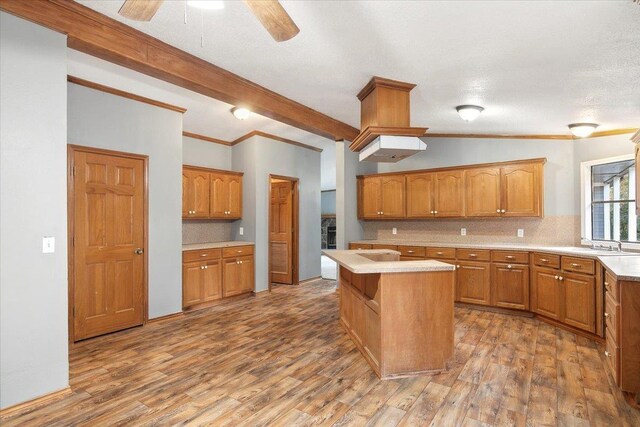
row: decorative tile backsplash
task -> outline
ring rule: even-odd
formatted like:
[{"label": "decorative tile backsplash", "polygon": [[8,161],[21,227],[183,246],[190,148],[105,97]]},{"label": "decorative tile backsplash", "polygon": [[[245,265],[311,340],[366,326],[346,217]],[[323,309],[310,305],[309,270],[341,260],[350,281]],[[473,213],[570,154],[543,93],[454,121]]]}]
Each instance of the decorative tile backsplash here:
[{"label": "decorative tile backsplash", "polygon": [[[541,244],[558,246],[567,245],[572,246],[580,244],[580,216],[550,216],[542,218],[512,218],[448,220],[444,219],[415,221],[364,221],[364,239],[370,239],[408,241],[456,242],[477,243],[518,243]],[[524,238],[517,237],[517,229],[524,229]],[[460,236],[461,228],[466,228],[467,236]],[[392,234],[392,227],[397,228],[397,235]]]},{"label": "decorative tile backsplash", "polygon": [[228,222],[198,221],[182,221],[182,243],[185,244],[202,243],[226,241],[232,240],[232,224]]}]

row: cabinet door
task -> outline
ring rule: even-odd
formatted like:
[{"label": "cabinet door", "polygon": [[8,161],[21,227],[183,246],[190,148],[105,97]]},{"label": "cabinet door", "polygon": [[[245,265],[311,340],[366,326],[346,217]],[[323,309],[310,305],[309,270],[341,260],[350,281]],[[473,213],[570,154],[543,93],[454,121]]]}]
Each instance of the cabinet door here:
[{"label": "cabinet door", "polygon": [[192,213],[187,216],[194,218],[205,218],[209,216],[209,173],[205,171],[187,169],[186,171],[183,171],[188,179],[188,189],[189,199],[188,204]]},{"label": "cabinet door", "polygon": [[358,344],[362,345],[365,332],[365,306],[364,301],[353,288],[352,290],[351,288],[352,296],[351,300],[352,304],[352,310],[353,316],[352,320],[351,329],[353,335],[358,343]]},{"label": "cabinet door", "polygon": [[203,285],[202,289],[203,301],[210,301],[220,299],[222,296],[222,269],[220,260],[213,260],[205,263],[205,268],[202,273],[203,281],[202,279]]},{"label": "cabinet door", "polygon": [[433,217],[434,205],[433,206],[434,194],[434,182],[435,174],[428,173],[422,174],[411,174],[406,176],[407,211],[407,218],[422,218]]},{"label": "cabinet door", "polygon": [[210,175],[210,217],[215,218],[223,218],[227,216],[225,213],[227,210],[227,201],[228,197],[227,192],[227,187],[224,174],[220,173],[212,173]]},{"label": "cabinet door", "polygon": [[456,291],[457,301],[483,305],[490,305],[490,263],[464,262],[459,262],[456,274]]},{"label": "cabinet door", "polygon": [[472,216],[488,217],[500,215],[500,203],[501,199],[500,192],[500,168],[479,168],[477,169],[470,169],[465,171],[465,188],[466,216]]},{"label": "cabinet door", "polygon": [[491,290],[491,300],[493,306],[514,309],[529,310],[529,267],[524,265],[506,264],[493,264],[491,281],[492,285]]},{"label": "cabinet door", "polygon": [[238,258],[225,258],[223,261],[223,297],[227,297],[237,295],[242,293],[241,280],[241,265]]},{"label": "cabinet door", "polygon": [[349,285],[343,284],[340,286],[341,292],[341,298],[340,302],[341,318],[342,321],[345,325],[348,330],[352,330],[353,314],[353,304],[352,300],[354,297]]},{"label": "cabinet door", "polygon": [[372,308],[365,304],[364,313],[364,326],[365,330],[363,338],[363,346],[373,363],[380,369],[381,345],[381,326],[379,314],[375,312]]},{"label": "cabinet door", "polygon": [[367,219],[380,218],[379,212],[381,211],[380,205],[381,199],[381,181],[380,177],[364,177],[363,180],[362,195],[363,207],[362,211],[363,217]]},{"label": "cabinet door", "polygon": [[636,204],[635,202],[636,208],[636,214],[640,217],[640,142],[637,142],[635,148],[635,171],[636,181],[635,186],[636,192],[635,196]]},{"label": "cabinet door", "polygon": [[188,263],[183,265],[183,308],[184,308],[203,302],[202,290],[203,264],[199,263]]},{"label": "cabinet door", "polygon": [[550,318],[557,320],[561,320],[562,288],[559,278],[558,271],[542,269],[534,269],[532,280],[531,305],[532,311]]},{"label": "cabinet door", "polygon": [[435,216],[440,217],[460,217],[464,216],[464,171],[450,171],[448,172],[439,172],[436,174],[435,187]]},{"label": "cabinet door", "polygon": [[501,168],[502,182],[502,187],[501,191],[502,197],[502,215],[514,217],[527,216],[540,216],[542,203],[541,198],[541,164],[523,164],[519,165],[506,166]]},{"label": "cabinet door", "polygon": [[254,262],[252,256],[248,256],[240,258],[240,264],[241,276],[240,289],[242,293],[250,292],[254,290]]},{"label": "cabinet door", "polygon": [[578,274],[562,274],[564,289],[564,317],[563,322],[567,324],[590,332],[595,333],[595,316],[596,312],[595,289],[595,278]]},{"label": "cabinet door", "polygon": [[381,177],[381,210],[383,218],[401,218],[405,217],[405,175],[394,175],[392,176],[385,176]]},{"label": "cabinet door", "polygon": [[227,217],[237,219],[242,218],[242,176],[236,175],[227,175],[226,179],[227,199],[227,210],[228,212]]},{"label": "cabinet door", "polygon": [[364,181],[362,177],[358,177],[357,180],[357,218],[360,219],[364,219],[363,193],[363,181]]},{"label": "cabinet door", "polygon": [[182,175],[182,217],[185,218],[189,216],[191,208],[190,201],[190,182],[189,177],[186,170],[183,168]]}]

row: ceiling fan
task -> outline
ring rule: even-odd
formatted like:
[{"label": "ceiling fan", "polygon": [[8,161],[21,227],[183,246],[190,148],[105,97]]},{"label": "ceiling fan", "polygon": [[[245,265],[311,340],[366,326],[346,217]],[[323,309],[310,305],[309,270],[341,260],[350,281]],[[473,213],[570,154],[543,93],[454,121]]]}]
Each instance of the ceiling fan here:
[{"label": "ceiling fan", "polygon": [[[278,0],[244,0],[244,2],[254,15],[277,42],[289,40],[299,33],[299,29],[285,10]],[[164,0],[125,0],[118,13],[126,18],[138,21],[150,21],[156,13],[162,4]]]}]

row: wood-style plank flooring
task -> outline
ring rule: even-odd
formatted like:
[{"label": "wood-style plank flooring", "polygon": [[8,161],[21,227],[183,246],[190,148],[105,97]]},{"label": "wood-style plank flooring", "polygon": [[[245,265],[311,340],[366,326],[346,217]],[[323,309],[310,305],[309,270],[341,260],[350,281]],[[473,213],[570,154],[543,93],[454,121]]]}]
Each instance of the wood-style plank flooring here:
[{"label": "wood-style plank flooring", "polygon": [[358,425],[403,426],[564,425],[640,426],[640,413],[628,406],[606,372],[596,343],[533,319],[467,309],[456,309],[456,356],[449,372],[435,376],[379,381],[338,323],[338,295],[333,281],[322,281],[298,287],[276,287],[273,292],[231,301],[175,319],[81,342],[70,349],[71,395],[50,404],[0,420],[1,425],[200,425],[249,426]]}]

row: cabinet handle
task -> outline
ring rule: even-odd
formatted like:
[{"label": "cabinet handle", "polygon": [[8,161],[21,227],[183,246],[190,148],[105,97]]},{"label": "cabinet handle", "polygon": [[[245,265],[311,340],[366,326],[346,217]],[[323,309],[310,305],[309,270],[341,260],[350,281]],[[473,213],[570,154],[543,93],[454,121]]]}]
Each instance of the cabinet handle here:
[{"label": "cabinet handle", "polygon": [[562,281],[565,279],[561,276],[559,276],[559,280]]},{"label": "cabinet handle", "polygon": [[607,351],[604,352],[604,353],[606,357],[610,357],[610,353]]},{"label": "cabinet handle", "polygon": [[513,268],[512,265],[508,265],[507,267],[508,269],[512,269]]},{"label": "cabinet handle", "polygon": [[443,252],[439,251],[440,252],[436,252],[437,255],[443,255]]},{"label": "cabinet handle", "polygon": [[412,250],[409,250],[406,252],[411,254],[415,252]]},{"label": "cabinet handle", "polygon": [[199,256],[204,257],[208,256],[208,254],[202,254]]},{"label": "cabinet handle", "polygon": [[581,265],[577,263],[572,263],[571,266],[575,268],[581,268]]},{"label": "cabinet handle", "polygon": [[501,212],[502,213],[506,213],[506,210],[502,209]]},{"label": "cabinet handle", "polygon": [[477,254],[469,254],[469,257],[477,257]]},{"label": "cabinet handle", "polygon": [[609,313],[605,312],[604,314],[605,318],[608,318],[610,316]]},{"label": "cabinet handle", "polygon": [[505,259],[515,259],[515,256],[509,255],[505,257],[507,258]]},{"label": "cabinet handle", "polygon": [[544,263],[548,263],[549,261],[549,260],[545,258],[541,258],[540,261]]}]

